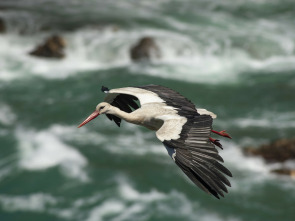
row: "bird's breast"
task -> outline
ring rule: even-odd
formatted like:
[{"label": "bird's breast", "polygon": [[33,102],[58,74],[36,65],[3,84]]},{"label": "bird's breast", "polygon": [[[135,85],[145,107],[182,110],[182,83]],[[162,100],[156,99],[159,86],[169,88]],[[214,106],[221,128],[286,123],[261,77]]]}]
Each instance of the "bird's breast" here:
[{"label": "bird's breast", "polygon": [[162,103],[158,104],[153,103],[151,104],[147,104],[143,106],[139,109],[135,110],[132,114],[136,120],[135,123],[139,125],[143,126],[151,130],[157,131],[155,130],[157,130],[163,125],[164,121],[160,119],[159,120],[159,116],[175,113],[176,111],[170,108],[170,109],[164,104]]},{"label": "bird's breast", "polygon": [[157,131],[163,124],[163,121],[162,121],[158,119],[151,118],[147,118],[142,122],[142,126],[143,126],[151,130]]}]

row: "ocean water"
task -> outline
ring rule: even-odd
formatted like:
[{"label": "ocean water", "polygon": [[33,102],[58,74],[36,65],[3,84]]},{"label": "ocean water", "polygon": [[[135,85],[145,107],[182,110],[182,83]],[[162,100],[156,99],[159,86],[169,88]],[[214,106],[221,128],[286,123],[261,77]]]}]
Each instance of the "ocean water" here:
[{"label": "ocean water", "polygon": [[[18,221],[23,220],[57,220],[114,221],[149,220],[153,221],[180,220],[204,221],[295,220],[295,182],[292,178],[271,174],[270,170],[283,164],[266,164],[262,159],[243,156],[242,149],[247,146],[255,146],[281,138],[295,137],[295,0],[289,0],[153,0],[108,0],[69,1],[63,0],[0,0],[0,15],[7,25],[7,32],[0,35],[0,220]],[[205,108],[217,114],[218,118],[214,120],[214,129],[221,130],[225,129],[233,136],[232,140],[221,139],[225,150],[219,151],[225,161],[225,165],[233,172],[232,186],[225,198],[218,200],[204,193],[191,183],[170,158],[161,143],[151,131],[123,122],[120,129],[103,115],[80,129],[76,128],[104,97],[100,90],[101,85],[113,88],[146,84],[160,84],[175,89],[193,101],[197,107]],[[67,41],[66,58],[60,60],[31,57],[27,53],[49,36],[58,33]],[[161,51],[161,58],[138,64],[132,62],[129,57],[129,49],[143,36],[153,36]],[[288,165],[295,165],[291,160]]]}]

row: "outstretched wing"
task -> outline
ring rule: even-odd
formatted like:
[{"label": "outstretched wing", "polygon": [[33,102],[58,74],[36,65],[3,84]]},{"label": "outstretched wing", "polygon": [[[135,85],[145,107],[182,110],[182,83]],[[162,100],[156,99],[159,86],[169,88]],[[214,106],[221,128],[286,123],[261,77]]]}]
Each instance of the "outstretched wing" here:
[{"label": "outstretched wing", "polygon": [[[132,95],[124,94],[112,93],[111,95],[106,97],[105,100],[105,101],[118,108],[128,113],[129,113],[139,108],[139,105],[137,104],[138,98]],[[106,114],[107,117],[111,120],[113,120],[120,128],[121,121],[122,120],[118,117],[110,114]]]},{"label": "outstretched wing", "polygon": [[178,113],[179,111],[181,116],[183,110],[187,113],[189,112],[188,111],[194,114],[195,115],[210,115],[213,119],[217,117],[215,114],[205,109],[197,108],[195,106],[191,101],[182,95],[175,91],[169,88],[163,86],[150,84],[152,85],[141,86],[140,88],[150,91],[154,93],[163,100],[164,100],[166,105],[178,109]]},{"label": "outstretched wing", "polygon": [[[209,140],[212,127],[212,117],[208,115],[196,115],[185,122],[180,118],[166,120],[161,128],[156,133],[157,137],[162,141],[168,152],[168,153],[175,162],[188,177],[199,187],[206,192],[211,194],[218,198],[225,195],[222,193],[227,191],[226,185],[230,187],[230,183],[224,174],[231,177],[232,176],[231,172],[220,163],[224,161],[213,144]],[[173,140],[169,138],[170,131],[176,131],[179,135],[174,134]]]}]

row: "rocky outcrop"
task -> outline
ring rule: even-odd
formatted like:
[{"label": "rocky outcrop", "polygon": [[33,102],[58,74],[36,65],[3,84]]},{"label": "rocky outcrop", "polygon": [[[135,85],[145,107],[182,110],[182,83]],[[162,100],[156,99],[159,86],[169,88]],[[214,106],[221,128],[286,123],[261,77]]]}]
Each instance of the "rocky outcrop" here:
[{"label": "rocky outcrop", "polygon": [[4,20],[0,17],[0,33],[5,33],[6,32],[6,28]]},{"label": "rocky outcrop", "polygon": [[153,38],[149,37],[142,37],[137,44],[130,49],[130,56],[133,61],[151,60],[151,58],[160,58],[161,55],[160,50]]},{"label": "rocky outcrop", "polygon": [[[276,162],[282,163],[288,160],[295,160],[295,139],[281,139],[268,144],[264,144],[257,148],[252,147],[248,147],[244,149],[244,153],[249,156],[259,156],[263,158],[267,163],[278,163]],[[285,166],[281,166],[280,168],[274,169],[271,172],[278,174],[291,176],[295,178],[295,168],[288,168]]]},{"label": "rocky outcrop", "polygon": [[65,57],[64,48],[66,47],[66,43],[64,39],[60,36],[56,35],[49,37],[44,43],[38,46],[32,51],[29,54],[34,56],[52,58],[61,58]]},{"label": "rocky outcrop", "polygon": [[293,177],[295,177],[295,169],[287,168],[282,167],[284,168],[280,168],[276,169],[270,171],[273,173],[275,173],[281,175],[285,175]]},{"label": "rocky outcrop", "polygon": [[244,150],[247,155],[261,156],[262,157],[268,162],[283,162],[290,159],[295,159],[295,139],[287,140],[289,139],[280,139],[269,144],[265,144],[260,146],[259,148],[249,147]]}]

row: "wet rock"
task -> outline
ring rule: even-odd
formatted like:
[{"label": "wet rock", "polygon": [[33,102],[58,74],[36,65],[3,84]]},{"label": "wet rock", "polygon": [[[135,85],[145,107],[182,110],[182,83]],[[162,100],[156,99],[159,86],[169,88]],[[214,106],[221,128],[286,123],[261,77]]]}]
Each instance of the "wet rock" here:
[{"label": "wet rock", "polygon": [[137,44],[130,49],[130,56],[133,61],[150,60],[152,59],[150,58],[160,58],[161,55],[159,47],[158,47],[153,38],[149,37],[142,37]]},{"label": "wet rock", "polygon": [[6,32],[6,28],[4,20],[0,17],[0,33],[5,33]]},{"label": "wet rock", "polygon": [[252,147],[248,147],[244,149],[244,153],[247,155],[254,156],[260,156],[265,159],[266,163],[281,163],[281,167],[271,170],[272,173],[275,173],[281,175],[285,175],[293,177],[295,177],[295,168],[288,168],[284,162],[290,160],[295,160],[295,139],[281,139],[268,144],[264,144],[257,148]]},{"label": "wet rock", "polygon": [[61,58],[65,57],[64,49],[66,45],[66,43],[64,39],[60,36],[56,35],[52,35],[54,36],[49,37],[44,43],[38,46],[32,51],[29,54],[34,56],[52,58]]},{"label": "wet rock", "polygon": [[285,175],[293,177],[295,177],[295,169],[285,168],[277,168],[279,169],[275,169],[270,172],[275,173],[281,175]]},{"label": "wet rock", "polygon": [[281,139],[268,144],[264,144],[257,148],[251,147],[245,148],[244,150],[245,154],[249,155],[260,156],[264,158],[267,162],[283,162],[287,160],[295,159],[295,139]]}]

